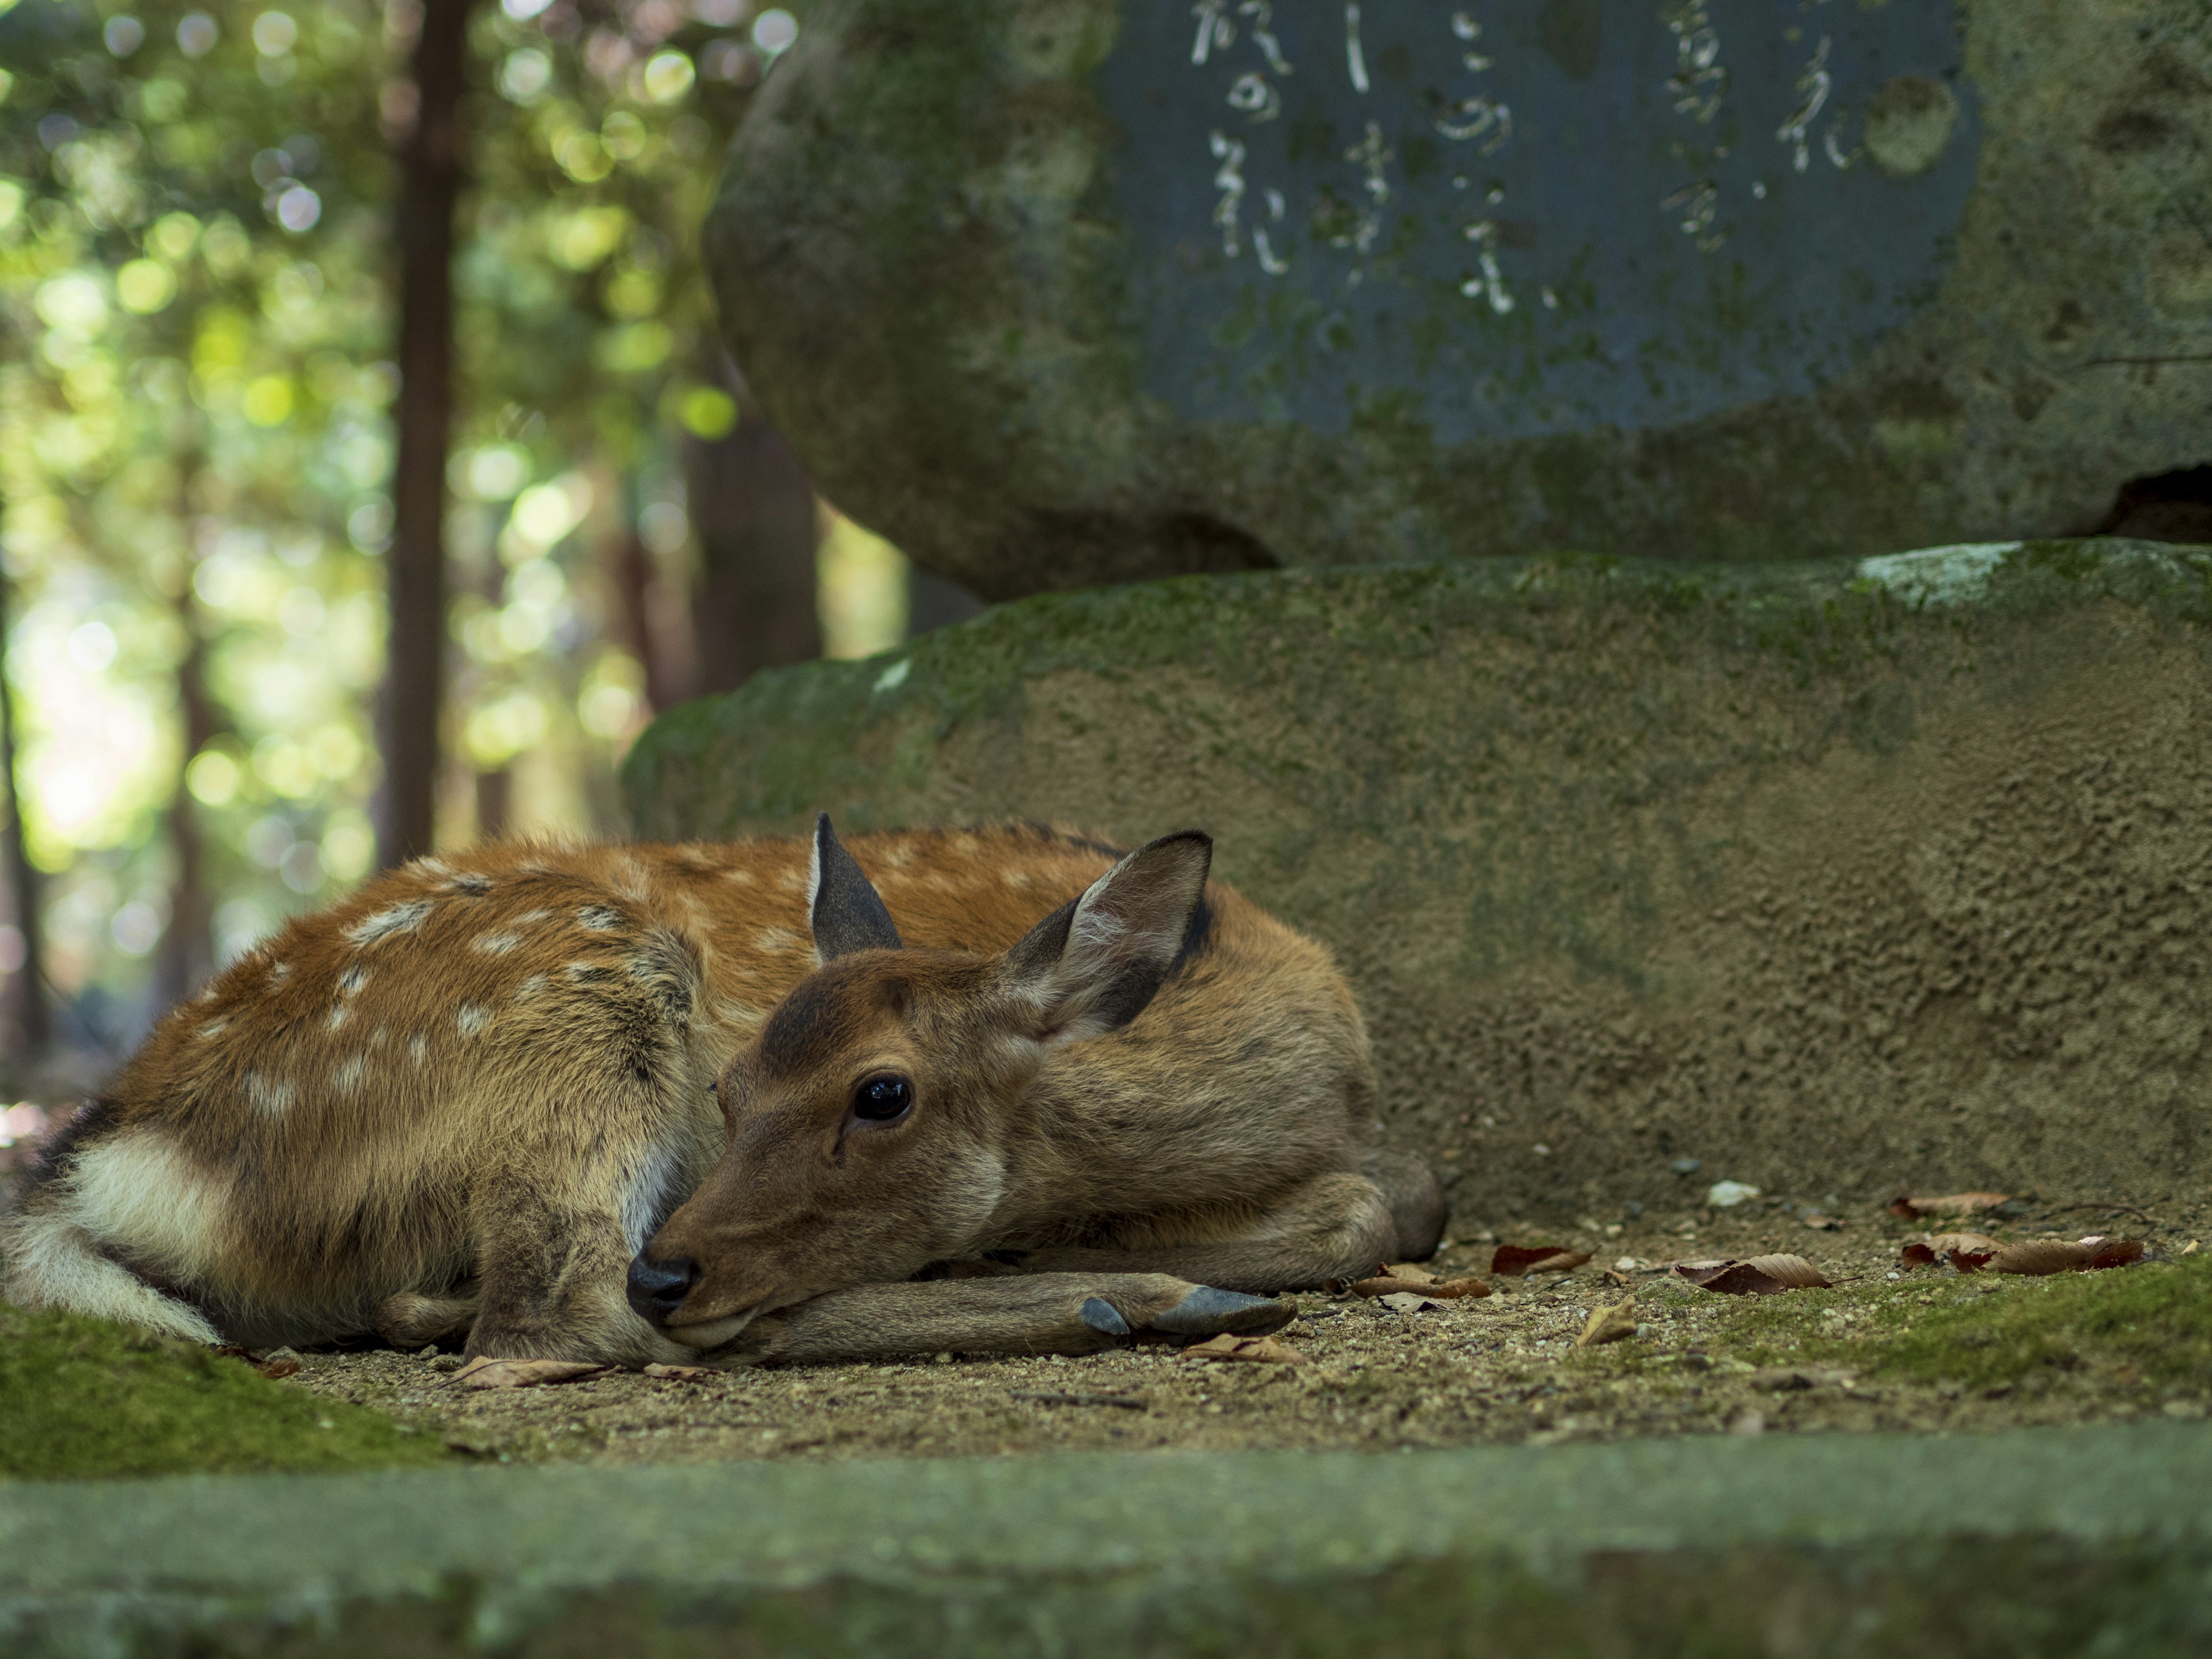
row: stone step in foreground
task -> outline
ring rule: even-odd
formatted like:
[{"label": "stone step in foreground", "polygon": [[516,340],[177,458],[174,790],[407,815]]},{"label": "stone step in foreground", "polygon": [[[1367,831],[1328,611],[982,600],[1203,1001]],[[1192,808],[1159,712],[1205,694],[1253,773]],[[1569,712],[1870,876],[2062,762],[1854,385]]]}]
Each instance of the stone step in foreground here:
[{"label": "stone step in foreground", "polygon": [[1534,1213],[1568,1220],[1617,1200],[1690,1203],[1722,1177],[1817,1202],[1978,1188],[2144,1205],[2202,1176],[2212,1026],[2212,552],[2110,540],[1969,547],[1852,561],[1723,566],[1515,561],[1199,578],[1023,600],[866,663],[819,663],[762,675],[738,693],[672,711],[641,738],[626,776],[638,830],[665,838],[797,832],[823,807],[848,828],[1018,817],[1071,822],[1129,843],[1194,824],[1216,835],[1216,872],[1332,945],[1357,987],[1372,1031],[1389,1134],[1445,1165],[1463,1229]]},{"label": "stone step in foreground", "polygon": [[568,1655],[1067,1656],[1218,1654],[1409,1656],[1881,1656],[1911,1649],[1967,1659],[2112,1653],[2142,1659],[2205,1651],[2212,1621],[2212,1431],[2163,1425],[1948,1439],[1797,1437],[1406,1455],[1080,1455],[1018,1461],[497,1470],[0,1486],[0,1650],[19,1659],[140,1654]]}]

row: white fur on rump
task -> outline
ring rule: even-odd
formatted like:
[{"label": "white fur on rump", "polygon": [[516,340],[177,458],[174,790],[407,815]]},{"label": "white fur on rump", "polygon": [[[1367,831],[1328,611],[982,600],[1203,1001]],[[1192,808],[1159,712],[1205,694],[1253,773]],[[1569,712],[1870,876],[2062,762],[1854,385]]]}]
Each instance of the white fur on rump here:
[{"label": "white fur on rump", "polygon": [[150,1133],[119,1135],[81,1150],[39,1210],[9,1222],[4,1242],[9,1298],[27,1306],[52,1306],[100,1318],[133,1322],[175,1336],[213,1345],[223,1340],[200,1312],[160,1292],[101,1251],[103,1243],[186,1279],[202,1276],[218,1260],[226,1196],[183,1154]]}]

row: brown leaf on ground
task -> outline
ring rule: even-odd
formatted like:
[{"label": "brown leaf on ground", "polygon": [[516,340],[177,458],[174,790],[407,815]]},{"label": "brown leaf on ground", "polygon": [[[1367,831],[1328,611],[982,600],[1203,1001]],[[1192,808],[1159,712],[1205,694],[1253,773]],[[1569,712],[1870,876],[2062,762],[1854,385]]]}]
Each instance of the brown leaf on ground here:
[{"label": "brown leaf on ground", "polygon": [[1775,1255],[1694,1267],[1677,1267],[1676,1274],[1700,1288],[1730,1295],[1771,1295],[1793,1289],[1830,1288],[1832,1284],[1803,1257],[1791,1255]]},{"label": "brown leaf on ground", "polygon": [[1633,1337],[1637,1333],[1636,1303],[1632,1296],[1615,1304],[1595,1307],[1590,1312],[1584,1328],[1572,1345],[1577,1349],[1606,1344]]},{"label": "brown leaf on ground", "polygon": [[1839,1231],[1844,1224],[1841,1218],[1820,1212],[1809,1212],[1802,1217],[1802,1224],[1809,1229],[1819,1231]]},{"label": "brown leaf on ground", "polygon": [[689,1365],[658,1364],[649,1364],[642,1368],[642,1375],[651,1378],[694,1383],[707,1382],[719,1374],[713,1368]]},{"label": "brown leaf on ground", "polygon": [[479,1356],[453,1374],[449,1380],[453,1384],[477,1389],[510,1389],[580,1380],[604,1373],[609,1367],[586,1363],[541,1358],[503,1358]]},{"label": "brown leaf on ground", "polygon": [[296,1356],[284,1355],[256,1363],[255,1368],[262,1376],[274,1379],[280,1379],[297,1375],[302,1370],[302,1363]]},{"label": "brown leaf on ground", "polygon": [[1902,1263],[1907,1268],[1928,1267],[1948,1259],[1959,1272],[1970,1273],[1985,1267],[2001,1247],[1999,1242],[1984,1235],[1971,1233],[1948,1233],[1906,1244],[1900,1252]]},{"label": "brown leaf on ground", "polygon": [[1493,1276],[1528,1276],[1538,1273],[1568,1272],[1590,1261],[1590,1253],[1572,1251],[1558,1245],[1528,1246],[1499,1245],[1493,1255],[1490,1270]]},{"label": "brown leaf on ground", "polygon": [[1385,1265],[1382,1275],[1420,1285],[1434,1283],[1437,1277],[1435,1273],[1418,1264],[1411,1263],[1399,1263]]},{"label": "brown leaf on ground", "polygon": [[2087,1266],[2090,1270],[2099,1270],[2130,1264],[2142,1259],[2145,1252],[2145,1243],[2142,1240],[2086,1237],[2080,1242],[2092,1252]]},{"label": "brown leaf on ground", "polygon": [[1414,1280],[1395,1270],[1387,1275],[1358,1280],[1347,1286],[1353,1294],[1364,1297],[1382,1297],[1401,1293],[1410,1293],[1442,1300],[1480,1297],[1491,1294],[1491,1288],[1486,1280],[1469,1277],[1438,1282],[1431,1274]]},{"label": "brown leaf on ground", "polygon": [[2093,1235],[2076,1241],[2044,1239],[2024,1241],[2003,1247],[1994,1254],[1987,1264],[1989,1271],[2002,1273],[2044,1276],[2063,1272],[2099,1270],[2124,1266],[2141,1260],[2146,1249],[2142,1240],[2115,1239]]},{"label": "brown leaf on ground", "polygon": [[1914,1220],[1933,1216],[1961,1218],[1989,1212],[2010,1200],[2011,1194],[1978,1192],[1933,1197],[1898,1197],[1887,1206],[1890,1212],[1905,1220]]},{"label": "brown leaf on ground", "polygon": [[1241,1336],[1225,1333],[1186,1347],[1182,1351],[1186,1356],[1208,1360],[1295,1364],[1304,1363],[1304,1354],[1273,1337]]}]

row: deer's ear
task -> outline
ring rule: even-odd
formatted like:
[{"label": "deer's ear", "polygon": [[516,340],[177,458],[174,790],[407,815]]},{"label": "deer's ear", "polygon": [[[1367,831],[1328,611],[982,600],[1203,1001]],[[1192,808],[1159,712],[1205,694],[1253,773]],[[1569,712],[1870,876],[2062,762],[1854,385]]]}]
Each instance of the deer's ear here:
[{"label": "deer's ear", "polygon": [[1079,897],[1042,921],[1007,953],[1004,964],[1010,988],[1017,997],[1036,1006],[1040,1035],[1050,1043],[1074,1041],[1112,1031],[1131,1022],[1149,1004],[1179,957],[1200,913],[1211,859],[1211,837],[1193,830],[1161,838],[1127,855]]},{"label": "deer's ear", "polygon": [[902,949],[902,941],[880,896],[836,836],[828,813],[819,813],[813,842],[810,878],[810,921],[818,958],[823,962],[865,949]]}]

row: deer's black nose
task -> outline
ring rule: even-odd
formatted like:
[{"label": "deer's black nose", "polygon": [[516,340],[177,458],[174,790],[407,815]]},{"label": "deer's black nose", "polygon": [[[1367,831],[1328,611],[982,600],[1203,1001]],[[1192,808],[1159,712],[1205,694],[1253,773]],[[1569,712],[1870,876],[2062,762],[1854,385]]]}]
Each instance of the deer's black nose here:
[{"label": "deer's black nose", "polygon": [[696,1263],[687,1258],[656,1262],[641,1251],[633,1259],[627,1273],[627,1297],[634,1310],[655,1327],[662,1326],[677,1310],[699,1277]]}]

